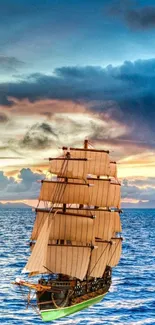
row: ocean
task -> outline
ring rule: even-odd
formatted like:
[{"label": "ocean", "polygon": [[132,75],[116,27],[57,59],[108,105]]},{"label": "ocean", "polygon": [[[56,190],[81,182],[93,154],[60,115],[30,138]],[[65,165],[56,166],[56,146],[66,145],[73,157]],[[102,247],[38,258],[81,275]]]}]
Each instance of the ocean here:
[{"label": "ocean", "polygon": [[[102,302],[90,308],[68,317],[53,322],[52,324],[58,324],[63,325],[71,324],[90,325],[94,324],[111,325],[126,325],[124,324],[136,325],[155,324],[155,243],[155,209],[126,209],[121,216],[123,227],[123,253],[119,264],[113,271],[113,282],[110,291],[106,296]],[[29,252],[29,239],[35,216],[31,209],[1,209],[0,212],[0,324],[15,325],[39,325],[43,323],[37,314],[31,308],[26,309],[23,295],[16,286],[10,284],[18,277],[23,278],[21,271],[26,263]]]}]

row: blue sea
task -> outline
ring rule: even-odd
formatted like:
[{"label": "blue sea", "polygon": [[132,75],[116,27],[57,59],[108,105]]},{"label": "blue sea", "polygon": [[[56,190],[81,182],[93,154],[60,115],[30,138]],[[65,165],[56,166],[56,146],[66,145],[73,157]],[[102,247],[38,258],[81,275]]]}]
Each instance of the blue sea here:
[{"label": "blue sea", "polygon": [[[113,271],[113,281],[111,289],[102,302],[88,309],[69,317],[51,323],[63,325],[72,324],[83,324],[122,325],[126,324],[135,325],[155,324],[155,243],[155,209],[142,210],[134,209],[124,210],[124,212],[121,216],[123,225],[123,253],[119,264]],[[25,264],[29,253],[29,239],[35,216],[31,209],[1,209],[0,212],[0,324],[13,325],[13,324],[20,325],[39,325],[43,323],[39,316],[31,309],[26,309],[24,298],[17,287],[13,286],[11,283],[17,277],[21,277],[21,271]]]}]

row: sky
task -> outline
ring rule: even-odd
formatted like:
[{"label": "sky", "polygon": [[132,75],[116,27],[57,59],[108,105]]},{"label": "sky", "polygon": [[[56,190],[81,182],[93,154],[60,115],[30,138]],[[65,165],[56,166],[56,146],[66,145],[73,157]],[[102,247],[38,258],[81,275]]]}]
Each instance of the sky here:
[{"label": "sky", "polygon": [[0,7],[0,178],[0,202],[22,201],[30,203],[35,201],[39,192],[40,180],[45,177],[48,169],[48,157],[60,155],[62,145],[73,146],[82,146],[83,140],[87,137],[96,148],[109,149],[113,160],[118,161],[118,176],[122,184],[122,202],[124,207],[155,207],[155,36],[155,2],[150,0],[129,1],[101,0],[4,0],[0,0]]}]

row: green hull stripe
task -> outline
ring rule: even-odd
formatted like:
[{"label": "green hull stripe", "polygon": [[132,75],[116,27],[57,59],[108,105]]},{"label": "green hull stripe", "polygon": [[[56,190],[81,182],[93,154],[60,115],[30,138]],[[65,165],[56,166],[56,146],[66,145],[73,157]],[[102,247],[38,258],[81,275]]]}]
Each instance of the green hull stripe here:
[{"label": "green hull stripe", "polygon": [[55,309],[44,310],[40,311],[42,319],[45,321],[51,321],[59,318],[64,317],[79,311],[88,307],[96,303],[100,302],[105,295],[106,293],[103,294],[85,301],[75,305],[63,308]]}]

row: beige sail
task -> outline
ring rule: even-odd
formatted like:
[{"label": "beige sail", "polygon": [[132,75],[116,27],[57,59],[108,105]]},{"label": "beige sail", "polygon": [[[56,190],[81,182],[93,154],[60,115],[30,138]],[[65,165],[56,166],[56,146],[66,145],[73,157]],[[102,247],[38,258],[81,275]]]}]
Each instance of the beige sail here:
[{"label": "beige sail", "polygon": [[[70,148],[70,154],[71,158],[89,159],[85,162],[83,162],[83,167],[82,169],[83,173],[88,174],[99,175],[97,176],[104,175],[108,175],[109,171],[109,165],[110,161],[108,152],[104,151],[99,151],[91,149],[84,150],[80,149],[79,150],[75,150],[72,148]],[[74,170],[75,161],[72,161],[72,169],[74,177],[75,177]],[[68,150],[64,150],[65,155],[67,151]]]},{"label": "beige sail", "polygon": [[58,176],[56,181],[44,180],[42,183],[39,200],[45,202],[46,209],[36,209],[37,213],[31,237],[33,241],[32,246],[33,250],[23,271],[35,275],[41,273],[51,273],[62,274],[82,280],[88,275],[92,277],[102,277],[107,265],[112,267],[117,265],[121,256],[122,238],[115,238],[117,232],[122,231],[119,213],[120,203],[120,184],[114,180],[110,180],[109,177],[117,178],[117,168],[116,163],[109,161],[109,151],[90,149],[87,148],[87,141],[85,141],[85,149],[71,148],[67,156],[68,148],[63,148],[64,153],[62,157],[51,159],[50,168],[50,172]]},{"label": "beige sail", "polygon": [[122,228],[120,216],[118,212],[115,212],[114,227],[114,231],[115,233],[120,232],[122,232]]},{"label": "beige sail", "polygon": [[69,276],[75,277],[81,280],[83,280],[87,272],[91,249],[90,247],[82,247],[62,246],[56,245],[58,246],[48,246],[48,251],[46,263],[46,267],[50,270],[55,273],[60,273],[65,274]]},{"label": "beige sail", "polygon": [[38,237],[40,233],[45,222],[49,215],[49,213],[39,212],[37,212],[36,218],[34,224],[31,236],[31,240],[37,240]]},{"label": "beige sail", "polygon": [[112,183],[111,182],[109,191],[108,196],[108,205],[109,207],[113,207],[120,208],[120,191],[121,189],[120,184],[114,183]]},{"label": "beige sail", "polygon": [[95,237],[100,238],[100,239],[109,241],[115,232],[120,232],[121,230],[120,219],[119,214],[118,212],[110,211],[97,211],[96,209],[95,214],[96,215],[95,222]]},{"label": "beige sail", "polygon": [[39,234],[46,219],[49,218],[50,229],[50,233],[49,238],[51,241],[52,239],[59,240],[64,240],[77,241],[83,243],[92,243],[94,240],[94,220],[89,218],[88,214],[86,215],[70,213],[60,213],[60,211],[54,213],[54,212],[48,213],[50,212],[39,212],[38,210],[31,238],[33,241],[37,239]]},{"label": "beige sail", "polygon": [[89,196],[89,187],[87,184],[83,184],[75,182],[70,183],[56,182],[43,181],[39,198],[40,199],[38,200],[49,201],[53,203],[58,203],[85,204],[89,204],[90,201]]},{"label": "beige sail", "polygon": [[90,201],[92,205],[104,207],[112,207],[119,208],[120,206],[120,185],[117,183],[111,183],[110,180],[106,179],[91,179],[91,178],[87,181],[90,183],[94,185],[94,186],[89,189],[90,195]]},{"label": "beige sail", "polygon": [[55,174],[59,176],[75,178],[86,178],[87,170],[87,161],[81,160],[83,161],[77,160],[68,160],[70,159],[62,160],[56,160],[56,159],[51,161],[49,171],[53,174]]},{"label": "beige sail", "polygon": [[110,162],[109,167],[109,176],[112,177],[117,178],[117,166],[116,162]]},{"label": "beige sail", "polygon": [[41,273],[50,273],[51,271],[55,273],[61,273],[75,277],[76,277],[82,280],[84,277],[87,271],[90,255],[91,248],[87,246],[81,246],[79,242],[79,247],[75,246],[51,245],[47,244],[51,241],[49,239],[51,226],[49,224],[48,217],[46,220],[39,235],[30,257],[23,271],[24,272],[29,272],[32,276]]},{"label": "beige sail", "polygon": [[108,243],[104,243],[96,242],[95,244],[98,248],[92,250],[92,252],[90,260],[90,264],[88,272],[89,276],[96,277],[100,277],[102,276],[104,272],[108,261],[109,255],[110,244]]},{"label": "beige sail", "polygon": [[89,216],[94,216],[95,220],[94,221],[95,233],[95,237],[105,240],[110,240],[113,235],[117,232],[122,232],[122,229],[120,216],[119,212],[115,211],[110,211],[102,209],[90,209],[92,208],[79,209],[67,208],[66,211],[68,211],[70,213],[78,213]]},{"label": "beige sail", "polygon": [[110,247],[109,253],[109,257],[107,265],[111,266],[112,267],[116,266],[119,262],[121,256],[122,246],[122,239],[120,238],[114,238],[116,239],[112,239],[112,245]]},{"label": "beige sail", "polygon": [[46,262],[47,254],[47,250],[49,238],[50,229],[49,224],[48,218],[46,218],[41,231],[39,235],[36,243],[25,267],[22,272],[25,273],[25,272],[40,273],[46,273],[46,268],[45,270],[44,266]]},{"label": "beige sail", "polygon": [[[93,155],[94,155],[95,157],[96,153],[84,152],[74,151],[73,155],[71,151],[71,157],[74,158],[79,159],[79,160],[65,159],[65,155],[60,159],[54,159],[50,162],[50,166],[49,170],[50,172],[59,176],[75,178],[86,178],[87,174],[91,174],[99,176],[108,176],[112,177],[117,178],[117,166],[116,162],[111,162],[109,161],[109,157],[107,153],[97,153],[98,158],[95,162]],[[101,159],[99,156],[102,156],[102,161]],[[80,160],[81,159],[88,159],[86,160]],[[87,156],[87,158],[84,157]]]},{"label": "beige sail", "polygon": [[108,179],[99,179],[89,178],[88,181],[90,185],[80,183],[80,181],[64,183],[63,182],[43,181],[40,194],[39,200],[48,201],[55,203],[78,204],[92,205],[96,206],[107,207],[111,207],[120,208],[120,184],[111,183]]}]

